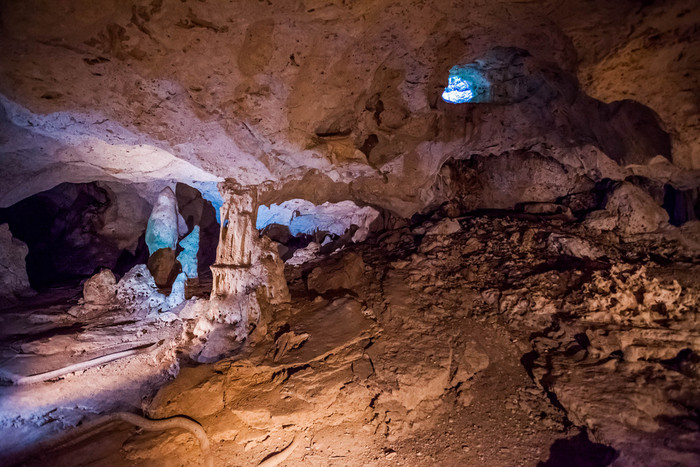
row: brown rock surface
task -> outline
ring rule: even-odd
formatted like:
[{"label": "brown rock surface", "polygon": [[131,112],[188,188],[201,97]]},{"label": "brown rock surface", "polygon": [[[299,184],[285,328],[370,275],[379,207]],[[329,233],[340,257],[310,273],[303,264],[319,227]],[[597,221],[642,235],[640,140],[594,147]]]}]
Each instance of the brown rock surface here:
[{"label": "brown rock surface", "polygon": [[26,245],[13,237],[7,224],[0,225],[0,226],[0,302],[4,305],[14,302],[18,296],[32,291],[29,282],[27,275],[25,258],[29,250]]},{"label": "brown rock surface", "polygon": [[175,251],[169,248],[161,248],[155,252],[149,257],[147,265],[150,272],[157,286],[161,288],[166,288],[171,287],[177,276],[181,271],[181,267],[179,263],[176,259]]},{"label": "brown rock surface", "polygon": [[[698,17],[689,0],[676,0],[669,6],[610,5],[603,1],[563,5],[550,1],[516,4],[499,1],[466,6],[449,1],[389,5],[385,2],[271,5],[254,3],[233,6],[136,1],[134,5],[106,0],[93,3],[36,1],[3,3],[1,45],[6,54],[1,66],[2,127],[8,136],[0,148],[5,160],[0,202],[4,206],[63,181],[118,180],[139,183],[141,193],[151,198],[169,179],[214,192],[216,182],[233,177],[241,186],[271,181],[286,198],[306,198],[318,202],[348,199],[380,206],[408,216],[432,202],[431,186],[442,164],[449,159],[533,151],[556,161],[567,178],[624,178],[624,170],[603,159],[640,164],[660,154],[686,167],[697,167],[693,154],[698,109],[690,95],[697,84],[692,68],[699,33],[692,26]],[[505,105],[488,107],[454,106],[439,100],[451,66],[481,60],[499,94],[511,96]],[[653,110],[630,101],[608,104],[588,99],[568,73],[577,72],[594,96],[607,100],[635,98]],[[664,124],[658,125],[654,111],[660,114]],[[538,199],[552,188],[533,194]]]},{"label": "brown rock surface", "polygon": [[363,282],[365,274],[365,264],[361,256],[355,253],[348,253],[341,256],[331,263],[326,265],[317,267],[312,270],[307,279],[308,288],[322,294],[329,291],[336,290],[352,290],[359,286]]}]

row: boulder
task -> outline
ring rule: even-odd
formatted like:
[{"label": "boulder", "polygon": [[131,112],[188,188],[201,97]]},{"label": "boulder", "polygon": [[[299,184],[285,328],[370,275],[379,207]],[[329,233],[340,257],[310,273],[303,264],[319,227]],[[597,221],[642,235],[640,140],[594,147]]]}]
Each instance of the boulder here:
[{"label": "boulder", "polygon": [[151,255],[148,260],[147,266],[157,286],[163,288],[171,287],[177,276],[181,271],[181,267],[176,258],[175,251],[169,248],[161,248]]},{"label": "boulder", "polygon": [[26,270],[26,264],[25,259],[28,253],[28,247],[22,242],[12,236],[7,223],[0,226],[0,303],[13,301],[17,297],[32,291],[31,290]]},{"label": "boulder", "polygon": [[365,264],[361,256],[355,253],[348,253],[332,263],[314,268],[307,278],[307,285],[309,290],[314,290],[320,293],[324,293],[331,290],[338,290],[345,289],[352,290],[362,283],[365,271]]},{"label": "boulder", "polygon": [[432,227],[427,230],[426,234],[427,236],[448,235],[461,231],[462,228],[458,220],[452,219],[447,218],[442,220]]},{"label": "boulder", "polygon": [[657,231],[668,224],[669,214],[646,193],[641,189],[630,183],[624,182],[612,192],[606,204],[604,212],[594,211],[587,219],[585,223],[588,227],[598,230],[617,230],[624,235],[633,235]]},{"label": "boulder", "polygon": [[158,309],[164,304],[166,298],[163,294],[159,293],[155,282],[146,265],[141,264],[135,266],[124,275],[117,285],[116,292],[117,301],[130,313],[139,314],[145,314]]},{"label": "boulder", "polygon": [[116,297],[116,287],[117,283],[114,275],[110,269],[104,269],[93,276],[86,281],[83,287],[83,296],[86,304],[95,305],[107,305],[113,302]]}]

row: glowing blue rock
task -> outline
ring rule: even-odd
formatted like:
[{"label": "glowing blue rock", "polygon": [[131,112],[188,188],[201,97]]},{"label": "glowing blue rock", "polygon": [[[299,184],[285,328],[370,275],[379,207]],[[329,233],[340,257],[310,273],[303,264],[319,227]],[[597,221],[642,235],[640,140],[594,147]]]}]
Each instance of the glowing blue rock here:
[{"label": "glowing blue rock", "polygon": [[148,221],[146,232],[145,240],[151,255],[161,248],[175,249],[178,239],[178,219],[177,202],[174,192],[167,186],[159,195]]},{"label": "glowing blue rock", "polygon": [[187,276],[186,278],[185,273],[180,273],[177,277],[175,281],[172,286],[171,292],[165,301],[164,308],[166,310],[172,309],[179,305],[185,301],[185,287]]},{"label": "glowing blue rock", "polygon": [[180,241],[180,245],[183,249],[177,257],[177,259],[182,266],[182,270],[186,277],[191,279],[198,277],[198,266],[197,257],[199,246],[200,232],[200,228],[197,224],[194,228],[192,232]]},{"label": "glowing blue rock", "polygon": [[489,81],[478,68],[478,64],[468,64],[466,65],[458,65],[451,68],[448,80],[448,85],[445,89],[442,95],[443,100],[450,103],[463,103],[470,102],[474,103],[491,101],[491,84]]},{"label": "glowing blue rock", "polygon": [[468,102],[474,97],[468,81],[457,75],[450,75],[447,88],[446,87],[441,97],[447,102],[454,103],[461,103]]}]

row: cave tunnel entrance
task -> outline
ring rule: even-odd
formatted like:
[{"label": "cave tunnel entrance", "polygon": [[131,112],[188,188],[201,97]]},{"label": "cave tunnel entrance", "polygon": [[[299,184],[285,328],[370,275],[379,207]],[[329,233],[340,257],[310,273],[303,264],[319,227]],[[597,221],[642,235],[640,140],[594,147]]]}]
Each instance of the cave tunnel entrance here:
[{"label": "cave tunnel entrance", "polygon": [[152,206],[125,185],[113,183],[92,182],[88,183],[63,183],[49,190],[36,194],[0,211],[0,224],[7,223],[13,236],[27,245],[26,268],[30,284],[35,289],[39,290],[61,285],[68,286],[77,284],[103,268],[108,268],[121,275],[137,264],[146,261],[147,251],[144,240],[145,222]]},{"label": "cave tunnel entrance", "polygon": [[260,205],[257,212],[256,227],[261,233],[279,244],[279,253],[282,260],[286,262],[293,258],[298,250],[311,249],[322,254],[329,254],[349,243],[365,241],[371,231],[376,231],[381,218],[379,211],[369,206],[360,207],[352,201],[347,200],[335,203],[328,202],[318,205],[304,199],[294,198],[278,204]]},{"label": "cave tunnel entrance", "polygon": [[[140,195],[134,187],[122,183],[90,182],[86,183],[63,183],[51,189],[31,196],[7,208],[0,209],[0,225],[8,224],[12,237],[26,244],[28,251],[26,258],[26,271],[31,287],[39,291],[56,287],[78,287],[81,282],[105,268],[109,269],[119,278],[136,265],[148,263],[149,253],[145,238],[148,220],[153,208],[153,204]],[[201,280],[192,283],[191,295],[208,294],[211,288],[211,273],[209,268],[215,261],[219,232],[216,210],[210,201],[204,199],[200,191],[183,183],[177,183],[175,187],[178,209],[178,240],[181,241],[198,226],[199,230],[199,243],[194,264]],[[184,249],[179,246],[177,254]]]}]

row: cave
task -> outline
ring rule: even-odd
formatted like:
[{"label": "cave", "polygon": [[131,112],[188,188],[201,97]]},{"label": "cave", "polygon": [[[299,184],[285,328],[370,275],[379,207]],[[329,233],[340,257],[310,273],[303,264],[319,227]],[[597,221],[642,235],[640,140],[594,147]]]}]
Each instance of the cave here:
[{"label": "cave", "polygon": [[331,0],[219,2],[211,0],[9,0],[0,2],[0,416],[0,465],[15,465],[396,466],[700,466],[700,44],[700,10],[692,0],[422,2]]}]

